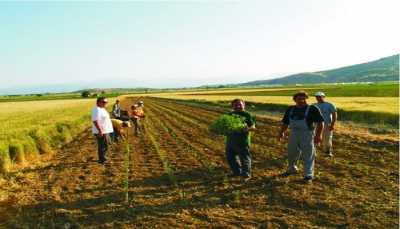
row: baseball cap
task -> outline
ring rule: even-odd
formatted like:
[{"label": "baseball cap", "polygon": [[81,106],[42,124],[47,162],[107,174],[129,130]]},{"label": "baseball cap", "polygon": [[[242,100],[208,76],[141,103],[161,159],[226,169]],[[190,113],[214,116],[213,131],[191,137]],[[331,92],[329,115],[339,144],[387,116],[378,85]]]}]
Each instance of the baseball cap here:
[{"label": "baseball cap", "polygon": [[315,96],[325,97],[325,94],[324,93],[319,91],[320,92],[317,92],[316,91]]}]

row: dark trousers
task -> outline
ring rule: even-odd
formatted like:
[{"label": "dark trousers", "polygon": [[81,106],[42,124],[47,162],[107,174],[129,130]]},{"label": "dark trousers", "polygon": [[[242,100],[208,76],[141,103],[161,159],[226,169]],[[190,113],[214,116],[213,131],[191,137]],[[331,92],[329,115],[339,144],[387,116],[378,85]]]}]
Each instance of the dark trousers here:
[{"label": "dark trousers", "polygon": [[249,146],[240,146],[228,143],[226,146],[226,154],[228,163],[234,175],[249,176],[251,175],[251,156]]},{"label": "dark trousers", "polygon": [[109,134],[105,134],[101,137],[98,135],[96,135],[98,146],[98,154],[99,162],[103,162],[106,161],[106,155],[108,148],[109,138]]},{"label": "dark trousers", "polygon": [[137,135],[142,131],[144,131],[144,128],[139,118],[132,118],[133,124],[134,124],[133,126],[134,130],[134,134]]},{"label": "dark trousers", "polygon": [[120,132],[116,129],[114,129],[114,132],[110,134],[110,138],[112,142],[112,143],[117,142],[119,142],[119,140],[121,136]]}]

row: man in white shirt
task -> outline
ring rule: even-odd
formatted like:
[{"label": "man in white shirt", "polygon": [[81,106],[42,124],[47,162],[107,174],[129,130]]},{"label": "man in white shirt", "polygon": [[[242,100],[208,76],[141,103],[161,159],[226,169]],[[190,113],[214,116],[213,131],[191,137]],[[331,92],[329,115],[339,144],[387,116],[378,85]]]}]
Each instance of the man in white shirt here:
[{"label": "man in white shirt", "polygon": [[96,136],[98,145],[98,151],[99,163],[103,164],[106,160],[106,154],[110,140],[110,134],[113,133],[113,128],[110,116],[105,107],[108,102],[105,97],[100,97],[97,99],[96,106],[92,110],[91,118],[92,120],[92,133]]},{"label": "man in white shirt", "polygon": [[331,103],[325,101],[325,94],[322,92],[317,92],[315,95],[317,101],[314,105],[318,107],[320,110],[323,116],[324,120],[324,127],[322,135],[322,149],[325,154],[331,157],[333,156],[332,147],[332,143],[333,133],[337,119],[337,110],[335,106]]}]

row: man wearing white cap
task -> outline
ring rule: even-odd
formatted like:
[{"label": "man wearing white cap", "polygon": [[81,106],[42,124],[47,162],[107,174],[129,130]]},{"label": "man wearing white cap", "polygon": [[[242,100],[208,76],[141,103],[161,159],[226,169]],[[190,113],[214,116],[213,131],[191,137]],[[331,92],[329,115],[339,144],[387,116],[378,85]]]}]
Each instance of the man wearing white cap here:
[{"label": "man wearing white cap", "polygon": [[98,151],[99,163],[103,164],[107,161],[106,154],[110,140],[110,134],[113,133],[113,128],[110,116],[105,107],[108,102],[105,97],[99,97],[96,102],[96,107],[93,108],[91,116],[92,122],[92,133],[96,136],[98,145]]},{"label": "man wearing white cap", "polygon": [[325,101],[325,94],[322,92],[316,92],[315,95],[317,101],[314,105],[318,107],[320,110],[323,116],[324,120],[324,127],[322,135],[322,148],[323,152],[327,154],[329,156],[333,156],[332,151],[332,141],[334,128],[337,118],[337,110],[335,106],[331,103]]}]

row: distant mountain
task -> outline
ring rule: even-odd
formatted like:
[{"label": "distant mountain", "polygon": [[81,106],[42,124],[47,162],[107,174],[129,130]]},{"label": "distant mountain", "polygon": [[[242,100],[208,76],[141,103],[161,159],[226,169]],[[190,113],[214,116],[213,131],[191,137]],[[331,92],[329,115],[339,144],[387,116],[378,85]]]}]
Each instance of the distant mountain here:
[{"label": "distant mountain", "polygon": [[399,54],[383,58],[370,62],[348,66],[330,70],[306,73],[301,73],[287,76],[275,79],[253,81],[237,85],[240,86],[258,86],[262,85],[287,84],[304,84],[327,83],[356,82],[367,82],[390,81],[399,81]]},{"label": "distant mountain", "polygon": [[82,88],[83,87],[77,84],[60,84],[58,85],[47,85],[27,86],[14,87],[4,88],[0,88],[0,95],[12,95],[31,94],[52,93],[57,93],[68,92]]},{"label": "distant mountain", "polygon": [[61,84],[49,84],[26,86],[2,87],[0,87],[0,95],[12,95],[31,94],[54,93],[80,92],[81,91],[91,89],[94,91],[109,91],[110,89],[123,87],[126,88],[139,88],[139,85],[144,85],[139,82],[134,80],[117,79],[113,78],[114,79],[98,79],[92,82],[81,82]]}]

